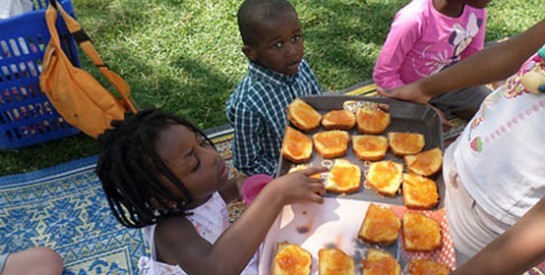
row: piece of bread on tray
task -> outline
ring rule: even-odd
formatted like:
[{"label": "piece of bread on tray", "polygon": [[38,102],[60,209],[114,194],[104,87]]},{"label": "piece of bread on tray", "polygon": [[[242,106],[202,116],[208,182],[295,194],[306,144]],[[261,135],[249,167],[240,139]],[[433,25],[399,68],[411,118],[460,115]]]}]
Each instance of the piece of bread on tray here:
[{"label": "piece of bread on tray", "polygon": [[404,205],[408,208],[413,209],[430,209],[438,205],[439,200],[439,196],[436,183],[431,179],[412,173],[403,173],[403,180],[402,189]]},{"label": "piece of bread on tray", "polygon": [[297,130],[293,128],[288,126],[286,129],[281,150],[281,155],[285,158],[295,163],[301,163],[309,161],[311,159],[313,150],[313,143],[311,139],[304,134]]},{"label": "piece of bread on tray", "polygon": [[356,119],[355,114],[347,110],[341,109],[343,110],[333,110],[323,115],[321,123],[325,130],[349,130],[354,127],[356,123]]},{"label": "piece of bread on tray", "polygon": [[359,166],[345,159],[335,159],[334,163],[332,167],[328,173],[327,178],[325,183],[325,187],[326,191],[334,193],[345,193],[343,194],[353,193],[359,191],[361,184],[361,170]]},{"label": "piece of bread on tray", "polygon": [[[310,167],[309,165],[305,164],[301,164],[293,166],[288,170],[288,174],[294,172],[298,171],[303,170]],[[321,173],[317,173],[310,176],[312,178],[317,178],[317,179],[321,178]]]},{"label": "piece of bread on tray", "polygon": [[357,126],[358,132],[366,134],[379,134],[383,133],[390,124],[390,114],[384,111],[377,107],[378,108],[358,108],[356,112],[356,116]]},{"label": "piece of bread on tray", "polygon": [[316,129],[320,124],[322,118],[321,114],[316,111],[313,107],[301,99],[297,98],[288,105],[287,112],[287,116],[289,121],[299,129],[303,131],[308,131]]},{"label": "piece of bread on tray", "polygon": [[336,248],[321,248],[318,252],[318,275],[334,275],[338,274],[355,275],[355,263],[353,258],[340,249]]},{"label": "piece of bread on tray", "polygon": [[388,142],[386,137],[377,135],[352,135],[352,147],[354,154],[358,159],[371,161],[382,160],[386,155],[388,147]]},{"label": "piece of bread on tray", "polygon": [[394,197],[398,193],[401,183],[402,183],[403,165],[389,160],[384,160],[371,163],[367,171],[366,176],[365,186],[371,188],[375,190],[381,195],[390,197]]},{"label": "piece of bread on tray", "polygon": [[362,275],[401,275],[401,267],[398,261],[389,253],[385,251],[378,249],[374,248],[370,248],[365,259],[361,260],[362,268]]},{"label": "piece of bread on tray", "polygon": [[346,155],[348,148],[350,137],[347,131],[339,130],[331,130],[329,131],[325,131],[314,134],[313,137],[315,151],[324,158],[331,158],[340,157]]},{"label": "piece of bread on tray", "polygon": [[408,271],[410,275],[446,275],[450,273],[449,268],[445,265],[430,259],[418,259],[414,258],[409,261],[408,267]]},{"label": "piece of bread on tray", "polygon": [[430,176],[435,174],[441,169],[442,165],[443,158],[441,149],[439,147],[435,147],[435,148],[413,155],[404,156],[404,161],[409,171],[423,176]]},{"label": "piece of bread on tray", "polygon": [[296,244],[285,242],[281,242],[276,244],[276,248],[273,263],[273,269],[272,274],[275,275],[308,274],[311,274],[312,259],[312,255],[306,250]]},{"label": "piece of bread on tray", "polygon": [[368,208],[366,214],[358,232],[358,238],[369,243],[383,245],[392,245],[397,241],[401,225],[401,221],[388,206],[380,206],[371,202]]},{"label": "piece of bread on tray", "polygon": [[439,223],[435,220],[421,213],[413,211],[409,211],[404,214],[402,219],[403,225],[403,237],[406,251],[430,251],[440,248],[442,243],[441,238],[441,229]]},{"label": "piece of bread on tray", "polygon": [[388,132],[387,136],[390,149],[393,155],[399,156],[412,155],[421,152],[425,145],[425,140],[424,135],[419,133],[399,132]]}]

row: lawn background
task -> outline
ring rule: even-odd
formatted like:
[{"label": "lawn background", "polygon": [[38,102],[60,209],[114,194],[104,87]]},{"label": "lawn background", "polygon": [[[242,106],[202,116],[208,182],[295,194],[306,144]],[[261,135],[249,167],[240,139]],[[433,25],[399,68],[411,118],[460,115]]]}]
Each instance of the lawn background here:
[{"label": "lawn background", "polygon": [[[236,13],[241,1],[208,0],[72,0],[78,21],[89,35],[98,51],[111,69],[121,75],[132,87],[133,96],[140,108],[159,107],[188,118],[202,128],[218,127],[227,123],[223,110],[225,101],[238,81],[242,79],[247,67],[247,61],[240,50],[241,44],[236,24]],[[407,0],[316,0],[312,1],[292,0],[302,23],[305,41],[305,56],[324,90],[336,91],[371,78],[373,66],[396,11],[408,2]],[[81,134],[75,136],[19,149],[0,152],[0,176],[28,172],[99,153],[99,144],[94,140]],[[542,0],[496,0],[490,4],[488,9],[487,42],[514,35],[528,28],[542,19]],[[99,74],[85,57],[80,55],[83,67],[99,77]]]}]

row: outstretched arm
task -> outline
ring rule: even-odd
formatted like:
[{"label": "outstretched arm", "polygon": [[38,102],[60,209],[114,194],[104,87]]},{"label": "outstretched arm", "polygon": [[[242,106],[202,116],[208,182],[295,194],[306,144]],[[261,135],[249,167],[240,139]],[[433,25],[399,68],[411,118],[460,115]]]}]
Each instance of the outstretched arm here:
[{"label": "outstretched arm", "polygon": [[405,86],[398,89],[379,91],[379,95],[422,103],[428,102],[431,97],[456,89],[484,84],[504,79],[514,74],[523,63],[545,43],[545,20],[543,20],[521,34],[506,41],[488,47],[466,59],[436,74]]},{"label": "outstretched arm", "polygon": [[226,229],[213,244],[200,237],[191,223],[186,218],[178,218],[168,219],[157,226],[155,236],[156,247],[161,247],[157,252],[161,259],[171,264],[179,264],[188,274],[239,274],[245,267],[256,252],[284,205],[301,202],[307,202],[322,203],[325,190],[321,179],[310,178],[311,175],[327,171],[326,167],[313,167],[280,177],[268,183],[240,218]]},{"label": "outstretched arm", "polygon": [[545,260],[545,235],[543,231],[545,227],[545,198],[543,198],[531,209],[512,227],[501,235],[482,250],[465,264],[451,274],[521,274],[544,260]]}]

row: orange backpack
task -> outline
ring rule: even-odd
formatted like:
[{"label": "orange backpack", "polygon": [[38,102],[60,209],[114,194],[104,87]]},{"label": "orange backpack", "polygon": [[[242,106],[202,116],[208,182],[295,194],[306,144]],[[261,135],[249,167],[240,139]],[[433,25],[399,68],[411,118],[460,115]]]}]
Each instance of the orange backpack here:
[{"label": "orange backpack", "polygon": [[[120,76],[108,69],[94,48],[89,38],[83,31],[75,19],[70,16],[55,0],[51,0],[46,12],[46,20],[51,37],[44,54],[41,74],[39,78],[41,90],[45,93],[57,111],[68,123],[95,138],[109,128],[112,120],[122,120],[126,111],[136,112],[136,108],[130,97],[130,87]],[[80,68],[74,66],[63,51],[61,45],[55,24],[57,17],[57,9],[61,14],[68,29],[85,54],[90,58],[100,71],[113,85],[119,93],[121,100],[105,88],[90,74]]]}]

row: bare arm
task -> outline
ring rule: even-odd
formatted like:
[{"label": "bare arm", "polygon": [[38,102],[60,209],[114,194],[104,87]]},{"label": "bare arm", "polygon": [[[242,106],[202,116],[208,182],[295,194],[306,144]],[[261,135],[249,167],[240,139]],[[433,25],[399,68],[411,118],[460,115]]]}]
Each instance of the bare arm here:
[{"label": "bare arm", "polygon": [[265,186],[255,200],[239,219],[235,222],[212,244],[200,237],[189,221],[184,218],[176,218],[165,221],[161,227],[162,232],[156,232],[156,240],[158,252],[164,260],[171,264],[179,264],[188,274],[240,274],[259,247],[276,218],[285,205],[298,202],[314,202],[321,203],[325,192],[323,184],[320,179],[309,178],[310,175],[327,171],[326,167],[314,167],[286,175],[274,180]]},{"label": "bare arm", "polygon": [[545,234],[543,231],[545,227],[545,198],[543,198],[532,208],[512,227],[488,245],[459,269],[456,270],[451,274],[521,274],[537,264],[545,260]]},{"label": "bare arm", "polygon": [[545,43],[545,20],[543,20],[518,36],[501,43],[490,46],[462,61],[436,74],[405,86],[398,89],[379,91],[382,96],[397,98],[422,103],[426,103],[431,97],[456,89],[484,84],[504,79],[514,74],[523,63]]}]

